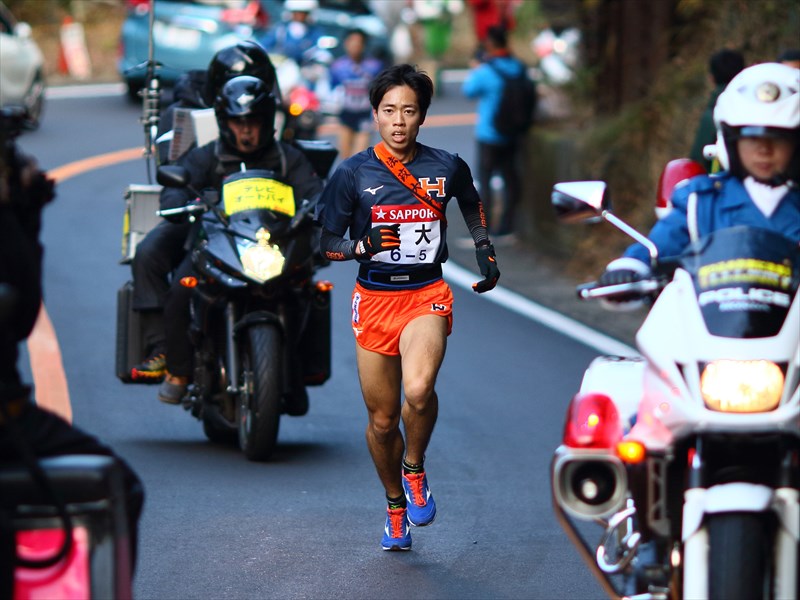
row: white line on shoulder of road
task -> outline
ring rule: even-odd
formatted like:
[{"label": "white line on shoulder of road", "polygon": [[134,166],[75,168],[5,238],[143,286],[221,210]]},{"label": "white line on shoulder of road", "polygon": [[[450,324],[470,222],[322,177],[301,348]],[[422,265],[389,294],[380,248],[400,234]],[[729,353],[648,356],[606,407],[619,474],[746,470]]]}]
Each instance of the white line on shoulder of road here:
[{"label": "white line on shoulder of road", "polygon": [[115,96],[124,94],[126,89],[124,84],[120,82],[118,83],[86,84],[80,85],[55,86],[46,88],[46,98],[50,99],[55,98],[77,98],[90,97]]},{"label": "white line on shoulder of road", "polygon": [[[604,354],[624,356],[637,356],[638,352],[631,347],[616,340],[562,314],[538,304],[508,289],[498,286],[493,290],[483,295],[484,298],[520,315],[538,322],[583,344],[595,349]],[[449,262],[443,265],[444,276],[447,281],[465,289],[472,290],[472,284],[476,279],[476,275],[457,265]]]}]

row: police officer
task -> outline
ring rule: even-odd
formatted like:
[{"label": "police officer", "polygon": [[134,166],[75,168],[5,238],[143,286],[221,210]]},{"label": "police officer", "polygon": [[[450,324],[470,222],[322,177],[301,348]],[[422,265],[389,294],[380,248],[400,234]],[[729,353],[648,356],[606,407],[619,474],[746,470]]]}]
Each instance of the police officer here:
[{"label": "police officer", "polygon": [[[717,100],[714,117],[717,134],[717,156],[724,171],[711,175],[700,175],[675,188],[672,199],[673,210],[655,225],[648,236],[658,249],[660,257],[679,255],[691,241],[697,240],[719,229],[743,225],[773,230],[800,244],[800,99],[800,70],[777,63],[763,63],[745,69],[733,78]],[[634,244],[626,250],[624,256],[612,262],[600,279],[602,286],[636,281],[649,273],[649,253],[641,244]],[[632,308],[635,304],[622,296],[617,299]]]}]

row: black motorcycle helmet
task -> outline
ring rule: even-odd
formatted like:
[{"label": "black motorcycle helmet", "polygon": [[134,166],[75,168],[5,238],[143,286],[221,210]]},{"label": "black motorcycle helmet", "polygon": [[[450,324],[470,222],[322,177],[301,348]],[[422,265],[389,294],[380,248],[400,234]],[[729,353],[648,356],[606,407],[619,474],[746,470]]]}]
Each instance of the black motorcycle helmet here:
[{"label": "black motorcycle helmet", "polygon": [[206,95],[209,106],[213,103],[225,83],[234,77],[245,75],[253,76],[263,81],[271,92],[275,86],[277,75],[273,64],[264,48],[255,42],[246,40],[218,51],[209,63],[206,87]]},{"label": "black motorcycle helmet", "polygon": [[265,81],[252,76],[244,75],[230,79],[222,88],[214,103],[215,114],[221,138],[225,144],[231,148],[236,148],[236,138],[228,123],[229,119],[248,117],[253,117],[259,120],[262,126],[259,147],[255,150],[260,150],[274,143],[274,124],[276,109],[276,101]]}]

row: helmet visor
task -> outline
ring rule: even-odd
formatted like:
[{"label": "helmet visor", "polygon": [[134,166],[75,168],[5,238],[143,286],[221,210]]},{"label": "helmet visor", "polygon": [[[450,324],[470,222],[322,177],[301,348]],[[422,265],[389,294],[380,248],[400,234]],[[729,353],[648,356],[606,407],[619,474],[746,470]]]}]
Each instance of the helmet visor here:
[{"label": "helmet visor", "polygon": [[758,126],[745,126],[738,128],[738,138],[757,138],[787,139],[792,140],[796,138],[797,134],[795,131],[789,129],[772,127]]}]

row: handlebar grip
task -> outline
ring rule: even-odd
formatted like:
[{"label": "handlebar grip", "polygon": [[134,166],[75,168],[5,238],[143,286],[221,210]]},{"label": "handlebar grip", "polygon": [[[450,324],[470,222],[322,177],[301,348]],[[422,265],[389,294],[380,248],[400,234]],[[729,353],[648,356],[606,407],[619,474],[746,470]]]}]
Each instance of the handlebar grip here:
[{"label": "handlebar grip", "polygon": [[207,210],[205,206],[200,204],[191,204],[186,206],[169,209],[165,209],[156,211],[156,215],[164,217],[186,214],[192,214],[200,212],[204,212]]},{"label": "handlebar grip", "polygon": [[615,296],[634,296],[645,297],[650,296],[659,291],[664,287],[665,283],[657,279],[644,279],[639,281],[605,286],[601,286],[596,282],[591,282],[577,286],[576,289],[577,294],[580,299],[612,298]]}]

